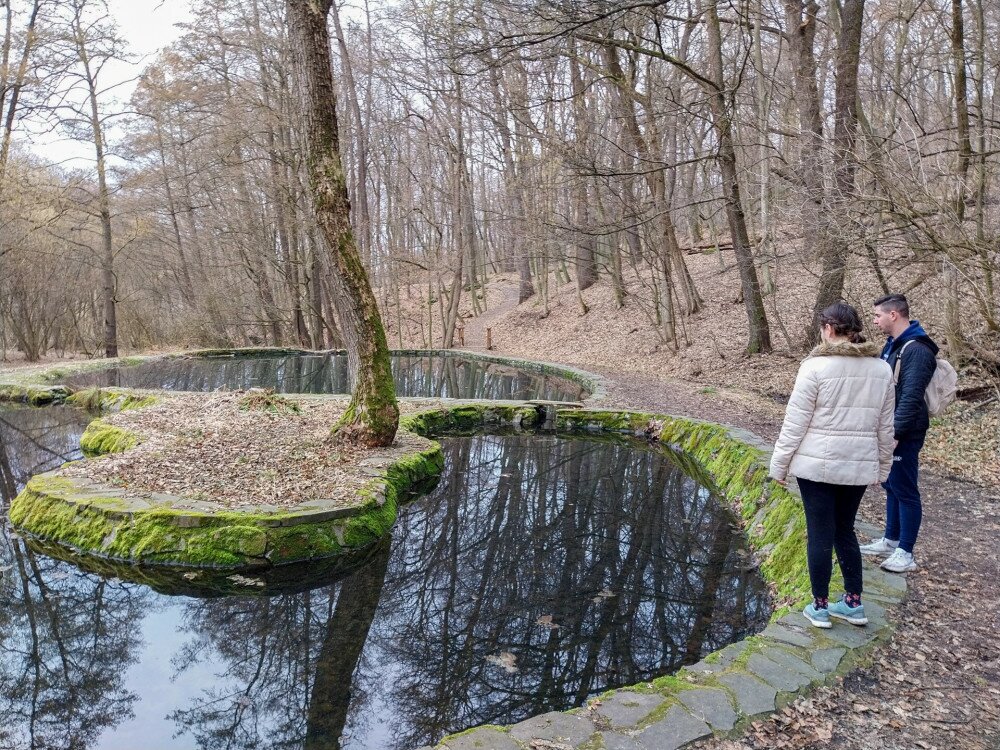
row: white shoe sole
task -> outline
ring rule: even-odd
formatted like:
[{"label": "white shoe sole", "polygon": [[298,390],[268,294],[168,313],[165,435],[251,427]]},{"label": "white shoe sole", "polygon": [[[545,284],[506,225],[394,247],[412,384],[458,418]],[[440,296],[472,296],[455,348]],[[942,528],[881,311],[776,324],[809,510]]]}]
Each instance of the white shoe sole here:
[{"label": "white shoe sole", "polygon": [[869,621],[867,617],[862,617],[860,618],[841,615],[830,612],[830,617],[832,618],[841,620],[857,626],[862,626],[867,625]]},{"label": "white shoe sole", "polygon": [[803,616],[815,627],[823,629],[827,629],[832,628],[832,623],[828,620],[822,620],[814,619],[804,612],[803,611]]},{"label": "white shoe sole", "polygon": [[891,566],[891,567],[883,563],[880,567],[888,572],[899,573],[912,572],[918,569],[917,563],[911,563],[908,565],[900,567]]}]

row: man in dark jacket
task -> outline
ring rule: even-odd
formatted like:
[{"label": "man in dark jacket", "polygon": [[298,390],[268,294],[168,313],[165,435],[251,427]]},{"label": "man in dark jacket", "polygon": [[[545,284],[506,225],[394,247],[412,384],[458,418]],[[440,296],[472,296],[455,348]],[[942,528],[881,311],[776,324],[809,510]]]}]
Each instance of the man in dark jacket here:
[{"label": "man in dark jacket", "polygon": [[922,518],[922,509],[918,481],[918,457],[930,424],[929,414],[924,394],[937,366],[936,359],[938,347],[926,333],[917,320],[910,320],[908,303],[904,295],[895,294],[879,298],[874,304],[874,323],[888,338],[880,357],[892,367],[896,378],[895,395],[894,431],[897,444],[894,451],[893,464],[888,480],[883,484],[887,495],[885,532],[882,538],[861,547],[862,554],[888,556],[881,566],[887,570],[901,573],[917,569],[913,551]]}]

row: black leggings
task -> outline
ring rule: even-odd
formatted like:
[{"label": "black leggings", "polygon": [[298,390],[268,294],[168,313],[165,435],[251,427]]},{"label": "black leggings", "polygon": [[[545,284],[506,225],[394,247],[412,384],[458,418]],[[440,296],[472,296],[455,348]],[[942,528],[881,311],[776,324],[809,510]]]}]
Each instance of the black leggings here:
[{"label": "black leggings", "polygon": [[838,485],[797,478],[803,500],[806,518],[808,539],[807,548],[808,566],[813,596],[817,598],[828,598],[830,580],[832,573],[832,552],[835,548],[842,573],[846,592],[860,595],[862,591],[862,563],[859,545],[854,529],[855,517],[867,486]]}]

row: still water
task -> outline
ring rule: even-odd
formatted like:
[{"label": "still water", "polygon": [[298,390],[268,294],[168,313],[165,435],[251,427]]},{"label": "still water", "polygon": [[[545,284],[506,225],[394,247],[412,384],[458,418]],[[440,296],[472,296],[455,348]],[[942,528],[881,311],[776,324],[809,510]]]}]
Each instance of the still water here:
[{"label": "still water", "polygon": [[[665,674],[763,626],[771,609],[765,586],[750,565],[731,517],[708,491],[666,459],[635,442],[541,435],[499,434],[442,439],[447,465],[436,489],[404,506],[392,536],[352,570],[336,572],[310,589],[270,587],[260,596],[171,596],[119,577],[98,575],[38,553],[5,527],[0,555],[0,748],[95,748],[118,750],[173,748],[409,750],[483,722],[510,723],[544,711],[578,706],[593,693]],[[4,506],[30,476],[78,456],[76,444],[87,417],[67,407],[0,410],[0,474]]]},{"label": "still water", "polygon": [[[115,368],[72,376],[65,381],[72,386],[126,387],[191,391],[235,390],[262,387],[285,393],[337,394],[350,392],[346,356],[337,354],[294,354],[277,356],[195,357],[160,360],[129,367]],[[578,401],[589,395],[583,387],[568,379],[458,355],[449,354],[434,356],[392,356],[392,367],[398,396],[421,397]]]}]

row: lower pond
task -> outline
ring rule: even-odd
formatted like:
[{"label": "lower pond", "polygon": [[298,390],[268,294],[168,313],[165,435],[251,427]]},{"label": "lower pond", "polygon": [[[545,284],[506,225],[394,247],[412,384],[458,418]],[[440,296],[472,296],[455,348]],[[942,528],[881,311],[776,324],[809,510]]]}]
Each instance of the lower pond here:
[{"label": "lower pond", "polygon": [[[442,439],[447,465],[435,489],[405,505],[391,536],[355,566],[309,588],[267,586],[267,595],[173,596],[123,578],[97,575],[44,555],[12,533],[6,521],[0,553],[0,748],[138,748],[288,748],[308,750],[410,750],[481,723],[512,723],[538,713],[578,706],[594,693],[664,675],[764,626],[771,609],[766,586],[755,572],[733,518],[709,490],[679,470],[675,462],[639,442],[542,434],[496,434]],[[0,476],[4,508],[29,476],[79,456],[75,445],[88,418],[71,408],[0,409]]]},{"label": "lower pond", "polygon": [[[67,384],[78,387],[98,386],[197,391],[235,390],[262,387],[285,393],[341,394],[350,391],[346,355],[319,353],[310,354],[192,357],[167,358],[133,366],[107,369],[75,375],[66,379]],[[590,395],[581,385],[567,378],[537,372],[487,360],[448,353],[423,356],[392,355],[392,368],[399,396],[492,399],[579,401]]]}]

